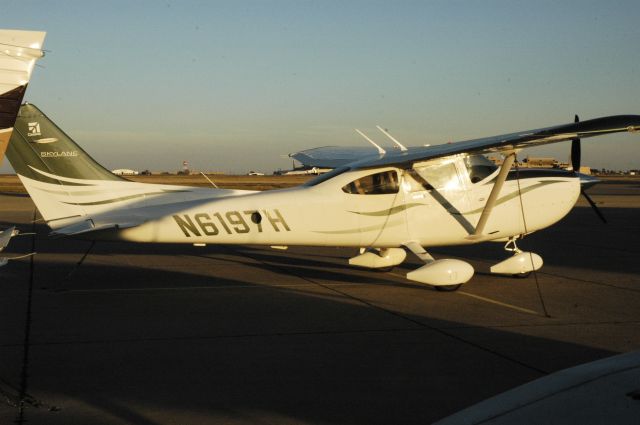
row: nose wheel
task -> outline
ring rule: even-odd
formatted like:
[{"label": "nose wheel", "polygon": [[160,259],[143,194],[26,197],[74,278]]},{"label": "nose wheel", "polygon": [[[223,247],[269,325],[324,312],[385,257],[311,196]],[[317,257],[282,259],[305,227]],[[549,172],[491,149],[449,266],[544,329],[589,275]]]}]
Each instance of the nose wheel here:
[{"label": "nose wheel", "polygon": [[444,292],[452,292],[457,290],[463,285],[461,284],[457,284],[453,285],[442,285],[434,286],[434,287],[437,291]]},{"label": "nose wheel", "polygon": [[[523,252],[523,251],[519,249],[516,242],[521,236],[514,236],[516,237],[511,237],[504,247],[505,251],[513,253],[514,256]],[[513,274],[511,277],[524,279],[530,276],[532,272],[530,270],[526,272]]]},{"label": "nose wheel", "polygon": [[520,278],[525,278],[529,276],[532,271],[540,269],[543,264],[542,258],[538,255],[532,252],[526,252],[519,249],[516,242],[521,236],[510,237],[504,247],[505,250],[513,254],[511,257],[495,265],[490,268],[491,273],[497,274],[508,275]]}]

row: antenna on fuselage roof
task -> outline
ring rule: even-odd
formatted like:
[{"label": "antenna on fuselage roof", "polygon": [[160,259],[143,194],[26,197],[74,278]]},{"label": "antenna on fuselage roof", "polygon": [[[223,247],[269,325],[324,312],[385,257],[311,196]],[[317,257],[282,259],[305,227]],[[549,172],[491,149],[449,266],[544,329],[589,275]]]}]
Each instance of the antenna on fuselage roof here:
[{"label": "antenna on fuselage roof", "polygon": [[200,172],[205,179],[215,188],[218,189],[218,186],[210,179],[209,178],[204,172]]},{"label": "antenna on fuselage roof", "polygon": [[389,132],[381,127],[382,126],[377,125],[376,127],[399,147],[401,151],[407,151],[407,148],[398,141],[393,137],[391,136]]},{"label": "antenna on fuselage roof", "polygon": [[374,146],[377,148],[379,154],[386,154],[386,151],[377,144],[362,132],[356,128],[355,131],[358,133]]}]

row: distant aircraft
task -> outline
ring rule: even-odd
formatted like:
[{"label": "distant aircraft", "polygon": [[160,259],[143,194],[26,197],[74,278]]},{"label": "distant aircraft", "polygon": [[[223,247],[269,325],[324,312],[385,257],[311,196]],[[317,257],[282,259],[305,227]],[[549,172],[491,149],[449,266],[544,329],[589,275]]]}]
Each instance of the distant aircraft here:
[{"label": "distant aircraft", "polygon": [[[515,242],[525,235],[554,224],[570,211],[581,192],[581,175],[563,170],[511,170],[516,154],[526,147],[571,140],[574,169],[579,169],[581,138],[620,132],[640,131],[640,116],[632,115],[606,117],[540,129],[449,144],[381,152],[319,176],[299,187],[262,192],[136,183],[114,175],[96,162],[34,105],[26,104],[21,107],[6,155],[54,236],[69,236],[97,240],[117,240],[137,242],[207,244],[256,244],[280,247],[294,245],[358,247],[362,252],[348,261],[353,265],[377,269],[386,269],[402,263],[408,250],[425,262],[423,266],[407,274],[408,279],[434,286],[441,290],[455,290],[475,273],[470,263],[455,259],[434,259],[423,247],[472,244],[487,241],[506,242],[505,248],[512,256],[490,268],[494,273],[525,274],[542,267],[542,258],[536,254],[519,250]],[[503,166],[498,167],[484,157],[488,153],[504,154]]]},{"label": "distant aircraft", "polygon": [[351,147],[333,146],[323,146],[290,153],[289,156],[297,161],[306,168],[337,168],[361,159],[378,155],[378,151],[374,148],[370,146],[355,146]]},{"label": "distant aircraft", "polygon": [[[337,168],[356,161],[382,154],[386,154],[387,151],[358,129],[354,130],[372,145],[368,146],[322,146],[291,153],[288,156],[296,160],[303,165],[304,169],[330,169]],[[415,149],[414,147],[407,148],[392,136],[387,130],[377,125],[377,128],[395,144],[394,149],[398,149],[402,152]]]}]

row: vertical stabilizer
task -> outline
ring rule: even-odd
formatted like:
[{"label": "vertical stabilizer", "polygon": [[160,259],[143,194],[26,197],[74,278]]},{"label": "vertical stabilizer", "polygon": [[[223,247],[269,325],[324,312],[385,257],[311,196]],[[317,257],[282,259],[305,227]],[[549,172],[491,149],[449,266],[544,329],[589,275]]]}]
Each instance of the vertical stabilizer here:
[{"label": "vertical stabilizer", "polygon": [[15,121],[36,61],[44,55],[42,47],[46,33],[37,31],[5,30],[0,30],[0,165],[11,136]]},{"label": "vertical stabilizer", "polygon": [[46,222],[53,220],[65,224],[65,220],[85,216],[95,211],[104,209],[110,205],[108,199],[112,199],[116,192],[135,190],[136,185],[113,174],[94,160],[34,104],[23,104],[19,111],[12,136],[7,151],[7,158],[38,208]]},{"label": "vertical stabilizer", "polygon": [[123,179],[115,175],[98,163],[90,156],[69,136],[38,108],[32,104],[24,104],[20,108],[7,154],[9,160],[14,169],[19,176],[46,183],[61,185],[86,184],[86,181],[123,181]]},{"label": "vertical stabilizer", "polygon": [[[129,209],[212,196],[210,190],[196,191],[190,188],[132,182],[115,175],[98,163],[55,123],[33,104],[23,104],[19,111],[7,151],[7,157],[46,223],[55,230],[72,226],[75,233],[95,228],[109,215],[109,220],[115,220],[114,215],[118,216],[117,222],[119,226],[132,224]],[[229,195],[235,191],[218,190],[218,194]],[[128,218],[126,223],[121,222],[122,214]]]}]

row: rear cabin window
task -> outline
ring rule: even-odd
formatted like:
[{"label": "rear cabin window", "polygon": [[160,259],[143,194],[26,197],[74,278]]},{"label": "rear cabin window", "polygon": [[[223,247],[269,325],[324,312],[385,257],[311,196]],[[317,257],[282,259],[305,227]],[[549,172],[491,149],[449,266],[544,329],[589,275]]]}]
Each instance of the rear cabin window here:
[{"label": "rear cabin window", "polygon": [[324,182],[345,172],[349,170],[349,167],[344,166],[335,169],[327,173],[321,174],[314,178],[306,182],[303,186],[309,187],[317,185]]},{"label": "rear cabin window", "polygon": [[357,179],[342,187],[343,192],[350,194],[369,195],[397,194],[399,190],[397,171],[392,170],[373,174]]}]

